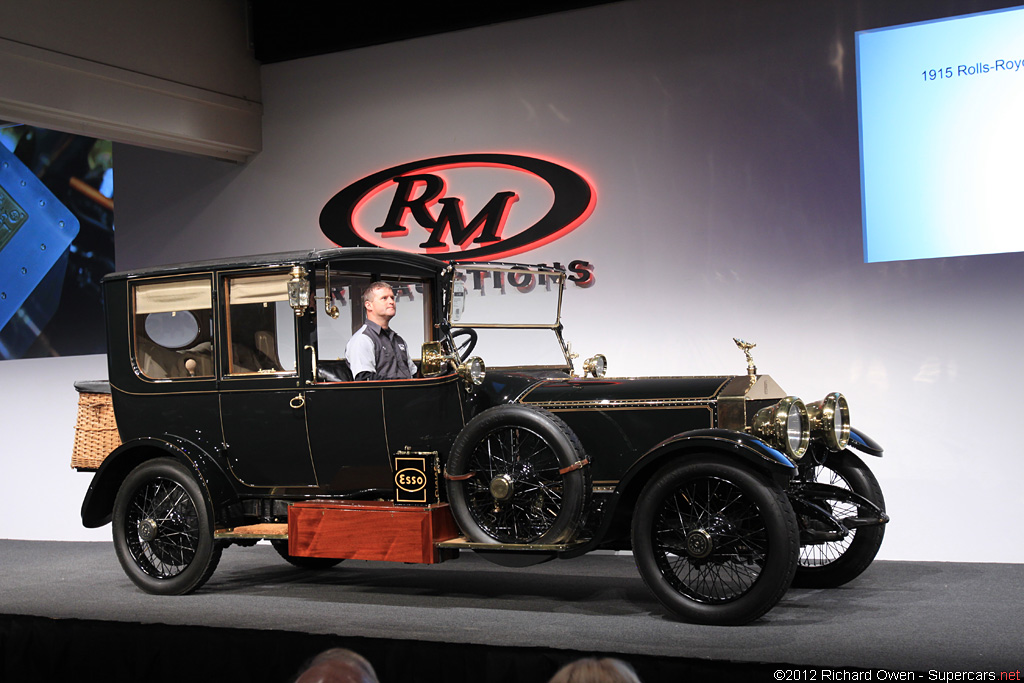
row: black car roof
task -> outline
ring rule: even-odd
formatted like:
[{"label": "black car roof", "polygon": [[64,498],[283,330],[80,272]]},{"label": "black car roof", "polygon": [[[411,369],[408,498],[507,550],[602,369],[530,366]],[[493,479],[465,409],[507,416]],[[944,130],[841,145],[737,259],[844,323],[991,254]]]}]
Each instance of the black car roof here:
[{"label": "black car roof", "polygon": [[342,261],[371,261],[383,265],[403,265],[434,272],[442,271],[448,264],[443,260],[426,255],[372,247],[355,247],[351,248],[335,248],[253,255],[229,258],[198,261],[149,267],[115,272],[103,277],[104,281],[158,275],[186,274],[192,272],[227,270],[298,263],[303,264]]}]

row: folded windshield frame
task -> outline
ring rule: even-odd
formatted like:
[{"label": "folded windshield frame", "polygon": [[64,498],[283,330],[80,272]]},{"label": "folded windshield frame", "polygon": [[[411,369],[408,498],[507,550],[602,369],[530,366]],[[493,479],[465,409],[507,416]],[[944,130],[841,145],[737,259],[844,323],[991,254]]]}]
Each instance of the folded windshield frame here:
[{"label": "folded windshield frame", "polygon": [[[540,363],[505,362],[491,363],[484,353],[484,360],[495,367],[550,368],[572,371],[571,355],[562,337],[561,307],[566,275],[562,270],[544,266],[488,262],[452,264],[448,293],[446,316],[451,328],[470,328],[481,331],[496,330],[551,330],[557,344],[557,353],[546,359],[539,358],[543,353],[536,354]],[[516,346],[519,353],[523,352],[524,346],[521,340]],[[537,349],[533,344],[527,344],[525,348]]]}]

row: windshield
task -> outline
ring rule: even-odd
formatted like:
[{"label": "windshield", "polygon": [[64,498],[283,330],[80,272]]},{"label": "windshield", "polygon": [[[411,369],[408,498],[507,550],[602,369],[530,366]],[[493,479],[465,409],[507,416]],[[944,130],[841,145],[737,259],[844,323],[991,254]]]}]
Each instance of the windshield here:
[{"label": "windshield", "polygon": [[565,273],[557,271],[523,266],[487,266],[474,264],[469,266],[460,266],[455,269],[450,320],[453,326],[470,327],[520,327],[553,328],[559,325],[561,296]]},{"label": "windshield", "polygon": [[456,266],[453,276],[449,317],[452,328],[472,328],[476,330],[479,342],[473,354],[481,356],[489,367],[567,367],[567,362],[560,334],[560,308],[565,275],[560,271],[542,267],[489,264],[466,264]]}]

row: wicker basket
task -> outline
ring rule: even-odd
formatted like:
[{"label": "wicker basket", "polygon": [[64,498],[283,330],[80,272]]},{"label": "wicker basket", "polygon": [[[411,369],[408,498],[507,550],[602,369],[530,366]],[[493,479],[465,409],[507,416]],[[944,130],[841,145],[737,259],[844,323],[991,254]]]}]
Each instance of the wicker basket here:
[{"label": "wicker basket", "polygon": [[115,420],[111,394],[81,392],[79,396],[78,409],[74,445],[71,461],[71,467],[79,469],[97,469],[106,456],[121,444]]}]

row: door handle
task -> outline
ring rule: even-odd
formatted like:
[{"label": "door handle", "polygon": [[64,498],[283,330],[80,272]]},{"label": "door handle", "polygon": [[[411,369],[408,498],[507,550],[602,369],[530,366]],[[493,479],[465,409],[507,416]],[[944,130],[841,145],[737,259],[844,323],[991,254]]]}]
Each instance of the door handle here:
[{"label": "door handle", "polygon": [[312,380],[306,380],[306,384],[311,385],[315,384],[318,378],[317,356],[315,348],[311,345],[305,345],[304,348],[309,350],[311,354],[312,368]]},{"label": "door handle", "polygon": [[305,404],[304,394],[301,393],[296,396],[292,398],[289,402],[290,407],[297,410],[303,408]]}]

